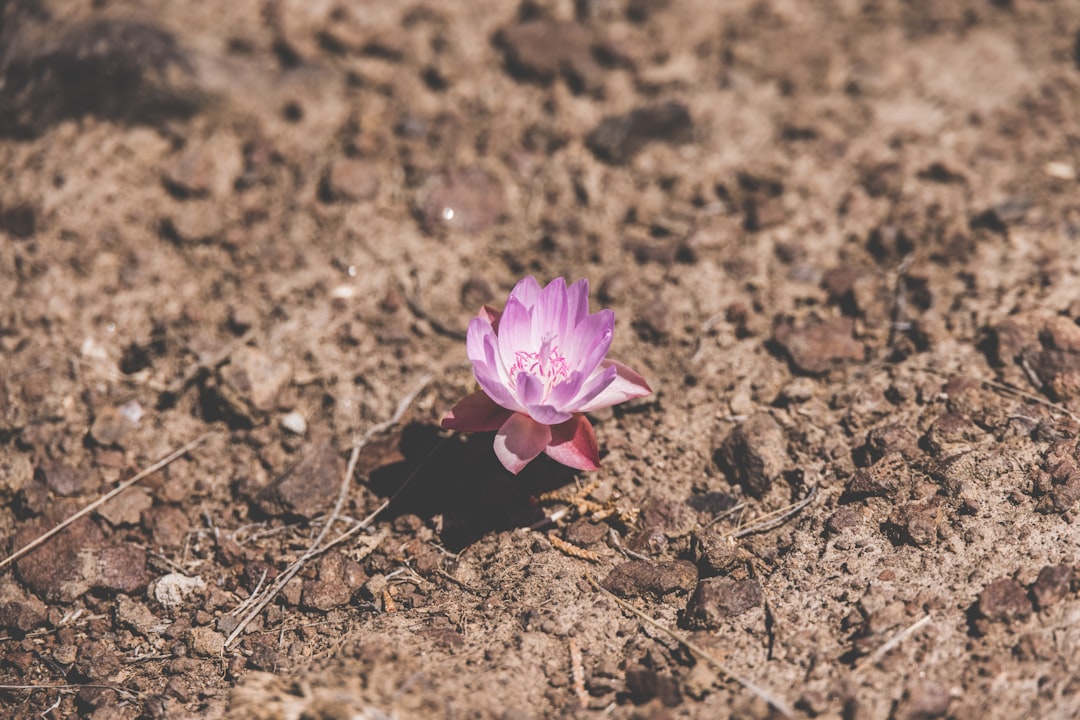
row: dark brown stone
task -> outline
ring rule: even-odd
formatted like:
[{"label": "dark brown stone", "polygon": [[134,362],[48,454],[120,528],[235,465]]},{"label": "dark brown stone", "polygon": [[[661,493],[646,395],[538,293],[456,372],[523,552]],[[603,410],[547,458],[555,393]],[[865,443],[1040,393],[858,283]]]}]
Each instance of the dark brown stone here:
[{"label": "dark brown stone", "polygon": [[190,523],[185,513],[178,507],[171,505],[161,505],[148,508],[141,513],[142,526],[150,533],[154,543],[159,546],[166,547],[175,547],[182,546],[191,528]]},{"label": "dark brown stone", "polygon": [[675,561],[655,562],[635,560],[619,565],[612,569],[603,582],[604,587],[620,597],[635,597],[650,596],[658,598],[671,593],[689,591],[697,581],[698,573],[696,566],[692,563],[680,560]]},{"label": "dark brown stone", "polygon": [[979,612],[982,616],[991,621],[1008,623],[1025,620],[1033,613],[1032,604],[1023,586],[1013,578],[1003,578],[988,584],[979,595],[977,603]]},{"label": "dark brown stone", "polygon": [[330,509],[337,496],[345,466],[335,448],[328,444],[320,444],[309,450],[300,462],[257,495],[256,503],[261,510],[271,515],[291,515],[310,519]]},{"label": "dark brown stone", "polygon": [[1031,589],[1031,593],[1036,605],[1040,610],[1047,608],[1061,600],[1069,594],[1074,575],[1073,567],[1066,565],[1052,565],[1043,567]]},{"label": "dark brown stone", "polygon": [[742,614],[762,604],[763,597],[760,585],[756,579],[735,580],[730,578],[711,578],[699,582],[688,602],[685,615],[685,622],[689,627],[697,629],[717,629],[728,619]]},{"label": "dark brown stone", "polygon": [[[91,553],[99,547],[103,539],[101,531],[91,520],[84,518],[75,522],[48,540],[43,545],[16,561],[16,569],[20,580],[33,592],[47,602],[70,602],[90,590],[96,571]],[[16,534],[11,547],[20,548],[34,540],[56,524],[44,518],[26,523]]]},{"label": "dark brown stone", "polygon": [[575,522],[568,526],[564,534],[564,539],[571,543],[580,547],[587,547],[603,540],[608,535],[608,526],[604,524],[583,519]]},{"label": "dark brown stone", "polygon": [[838,317],[831,320],[800,326],[789,323],[780,323],[774,328],[773,337],[783,347],[797,371],[813,375],[823,374],[837,364],[849,361],[860,362],[865,359],[865,347],[854,336],[854,322],[852,318]]},{"label": "dark brown stone", "polygon": [[586,136],[586,145],[601,160],[614,164],[624,164],[634,157],[648,142],[661,141],[673,144],[683,144],[692,141],[694,125],[688,109],[684,104],[675,100],[662,103],[640,107],[628,113],[606,118]]},{"label": "dark brown stone", "polygon": [[733,429],[717,453],[717,463],[734,480],[743,486],[751,496],[760,497],[766,494],[788,464],[787,441],[783,429],[770,414],[762,412],[754,415]]},{"label": "dark brown stone", "polygon": [[97,588],[131,594],[145,587],[149,583],[150,577],[146,565],[146,552],[142,547],[128,543],[118,545],[101,549],[97,556],[97,574],[92,580],[93,587]]}]

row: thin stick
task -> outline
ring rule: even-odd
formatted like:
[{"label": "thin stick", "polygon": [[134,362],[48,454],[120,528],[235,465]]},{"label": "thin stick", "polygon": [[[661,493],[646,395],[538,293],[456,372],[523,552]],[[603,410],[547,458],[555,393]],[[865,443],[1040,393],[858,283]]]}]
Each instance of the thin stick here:
[{"label": "thin stick", "polygon": [[632,613],[643,622],[667,635],[690,651],[701,660],[712,666],[714,670],[739,684],[772,707],[783,716],[789,719],[794,718],[794,712],[787,703],[766,689],[728,669],[720,660],[696,643],[668,628],[602,587],[590,574],[586,573],[585,578],[595,589],[611,598],[620,606]]},{"label": "thin stick", "polygon": [[171,463],[205,440],[213,431],[208,431],[120,484],[111,491],[88,505],[9,556],[0,563],[0,571],[19,558],[27,554],[76,521],[92,512],[141,480]]},{"label": "thin stick", "polygon": [[913,634],[931,622],[932,616],[929,613],[919,620],[898,632],[864,661],[855,668],[855,673],[865,668],[873,665],[898,645]]},{"label": "thin stick", "polygon": [[424,377],[415,389],[401,400],[390,419],[369,428],[361,439],[353,446],[347,468],[342,480],[335,506],[316,538],[309,546],[307,551],[299,558],[268,587],[262,598],[252,604],[250,609],[226,639],[224,646],[227,650],[256,616],[261,612],[308,561],[355,534],[365,527],[390,504],[390,499],[385,502],[365,519],[325,545],[321,544],[339,517],[347,497],[350,484],[361,450],[374,436],[392,427],[398,422],[415,399],[431,381],[431,375]]},{"label": "thin stick", "polygon": [[587,708],[589,697],[585,687],[585,676],[581,651],[576,639],[572,636],[568,640],[568,646],[571,668],[571,675],[574,692],[582,709]]},{"label": "thin stick", "polygon": [[979,382],[991,388],[1010,393],[1047,407],[1065,415],[1077,422],[1080,423],[1080,417],[1066,408],[1058,404],[1052,402],[1040,396],[1006,384],[984,379],[979,379]]},{"label": "thin stick", "polygon": [[733,538],[740,538],[749,535],[770,530],[778,527],[806,507],[815,498],[818,488],[814,485],[804,498],[798,502],[765,514],[755,522],[728,535]]}]

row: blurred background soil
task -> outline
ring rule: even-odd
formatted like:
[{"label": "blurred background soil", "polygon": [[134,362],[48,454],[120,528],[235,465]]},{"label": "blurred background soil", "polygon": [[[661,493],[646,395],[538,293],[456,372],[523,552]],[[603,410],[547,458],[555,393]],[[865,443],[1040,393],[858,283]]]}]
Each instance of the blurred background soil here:
[{"label": "blurred background soil", "polygon": [[[1080,5],[1062,0],[764,0],[164,1],[0,0],[0,529],[5,557],[179,447],[188,449],[0,571],[0,707],[12,718],[769,718],[1070,718],[1080,715],[1080,443]],[[526,275],[590,279],[593,307],[613,307],[618,320],[612,355],[644,373],[656,394],[595,417],[604,468],[581,477],[543,458],[513,478],[492,458],[491,437],[445,434],[438,420],[473,384],[462,335],[469,318]]]}]

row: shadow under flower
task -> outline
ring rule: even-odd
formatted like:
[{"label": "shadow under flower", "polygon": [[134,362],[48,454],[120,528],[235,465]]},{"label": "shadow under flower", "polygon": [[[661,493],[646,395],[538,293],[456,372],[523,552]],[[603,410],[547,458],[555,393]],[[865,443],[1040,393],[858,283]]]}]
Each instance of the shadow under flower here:
[{"label": "shadow under flower", "polygon": [[390,519],[412,513],[428,521],[442,515],[441,541],[449,551],[458,552],[487,533],[530,526],[543,519],[545,513],[534,501],[535,496],[571,483],[576,472],[542,455],[516,476],[505,469],[495,456],[492,446],[493,432],[445,437],[443,431],[435,425],[412,423],[402,430],[398,447],[402,459],[377,468],[370,472],[368,485],[373,492],[393,500],[381,518]]}]

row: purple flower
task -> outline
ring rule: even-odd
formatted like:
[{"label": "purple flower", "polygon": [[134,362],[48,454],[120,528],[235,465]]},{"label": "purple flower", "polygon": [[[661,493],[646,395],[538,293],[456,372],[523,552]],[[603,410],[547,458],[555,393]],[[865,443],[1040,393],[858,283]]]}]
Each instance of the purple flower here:
[{"label": "purple flower", "polygon": [[600,466],[596,435],[584,413],[607,407],[653,392],[643,378],[628,367],[605,357],[613,339],[614,311],[605,309],[591,315],[588,311],[588,281],[581,280],[568,287],[561,277],[542,289],[531,275],[520,281],[511,292],[502,313],[486,307],[468,324],[467,349],[480,390],[459,401],[441,422],[444,428],[465,431],[498,430],[493,447],[501,463],[515,475],[542,451],[562,464],[581,470],[595,470]]}]

